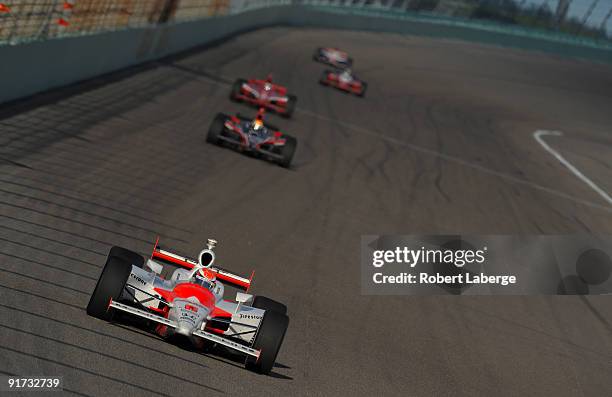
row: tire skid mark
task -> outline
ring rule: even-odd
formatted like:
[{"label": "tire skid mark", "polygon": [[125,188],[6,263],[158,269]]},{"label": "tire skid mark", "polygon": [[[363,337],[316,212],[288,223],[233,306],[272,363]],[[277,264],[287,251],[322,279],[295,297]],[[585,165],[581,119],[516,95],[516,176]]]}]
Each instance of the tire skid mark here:
[{"label": "tire skid mark", "polygon": [[0,229],[11,230],[9,231],[40,239],[51,242],[55,244],[58,244],[73,248],[93,254],[106,257],[107,253],[105,252],[98,251],[68,243],[58,240],[40,235],[32,232],[28,232],[8,226],[0,225]]},{"label": "tire skid mark", "polygon": [[[13,180],[5,179],[0,179],[1,182],[11,183],[42,192],[56,194],[62,194],[77,199],[88,200],[82,197],[86,197],[90,199],[110,201],[115,198],[104,197],[101,195],[95,195],[86,193],[64,185],[54,183],[50,181],[21,174],[17,175],[10,173],[4,173],[0,171],[0,175],[4,175],[15,178],[18,178],[21,183],[18,183]],[[127,203],[115,203],[126,209],[133,211],[138,211],[149,215],[158,217],[163,216],[161,212],[152,211],[141,206],[134,206]],[[45,188],[39,187],[41,184],[52,188],[61,190],[63,192],[70,192],[74,194],[73,196],[65,193],[61,193]],[[25,181],[31,182],[32,184],[22,183]]]},{"label": "tire skid mark", "polygon": [[[197,361],[192,360],[186,357],[174,354],[171,352],[159,349],[153,346],[125,339],[121,337],[100,331],[99,329],[91,329],[52,317],[32,312],[27,309],[10,306],[0,303],[0,307],[20,313],[25,313],[29,316],[41,319],[41,321],[56,323],[59,326],[66,327],[100,336],[136,347],[140,349],[144,349],[155,352],[165,357],[171,357],[183,362],[187,362],[201,368],[207,369],[207,366]],[[45,296],[33,294],[27,291],[6,287],[0,284],[0,288],[7,288],[25,295],[32,296],[77,309],[85,313],[85,308],[80,307],[63,302],[51,299]],[[148,336],[152,336],[156,343],[162,340],[155,336],[148,334]]]},{"label": "tire skid mark", "polygon": [[113,245],[111,243],[93,238],[85,236],[84,235],[64,230],[54,227],[32,221],[3,214],[0,214],[0,217],[6,218],[15,221],[49,230],[56,232],[63,233],[73,237],[79,238],[93,242],[97,244],[100,244],[106,247],[109,247]]},{"label": "tire skid mark", "polygon": [[42,262],[12,254],[7,253],[0,250],[0,256],[10,257],[9,258],[21,260],[30,264],[34,264],[39,265],[47,269],[51,268],[56,270],[74,275],[83,278],[91,280],[97,282],[98,278],[96,275],[96,277],[90,276],[70,270],[65,268]]},{"label": "tire skid mark", "polygon": [[40,252],[48,254],[62,258],[67,259],[71,261],[77,262],[90,267],[99,268],[101,267],[93,263],[89,262],[56,252],[41,248],[36,246],[13,240],[1,237],[0,236],[0,241],[6,242],[12,244],[22,247],[31,249],[35,252]]},{"label": "tire skid mark", "polygon": [[[189,230],[140,216],[132,212],[126,211],[110,206],[72,197],[61,193],[57,193],[38,189],[29,188],[29,189],[36,190],[46,193],[46,195],[51,195],[66,198],[64,199],[72,200],[84,204],[105,209],[122,215],[127,216],[156,225],[162,226],[166,228],[186,233],[192,233]],[[103,217],[108,220],[118,221],[115,218],[107,217],[78,209],[74,207],[37,197],[27,194],[4,189],[0,188],[0,192],[47,203],[76,211],[84,212],[93,216]],[[4,182],[6,183],[21,186],[27,186],[12,182]]]},{"label": "tire skid mark", "polygon": [[151,389],[126,381],[105,375],[102,373],[96,372],[60,361],[44,357],[40,355],[25,352],[6,346],[0,344],[0,348],[18,355],[23,355],[32,359],[43,361],[78,371],[101,378],[126,385],[152,394],[167,397],[173,397],[170,395]]},{"label": "tire skid mark", "polygon": [[[149,244],[153,244],[153,241],[140,238],[133,235],[123,233],[119,232],[113,230],[88,223],[80,221],[75,220],[75,219],[53,214],[43,211],[20,205],[15,204],[0,200],[0,204],[7,206],[13,207],[21,210],[25,210],[40,214],[65,221],[74,223],[82,225],[91,228],[109,233],[114,235],[128,238],[137,241]],[[164,234],[159,234],[151,230],[150,234],[154,235],[158,235],[166,239],[186,243],[186,241],[182,239],[175,238]]]},{"label": "tire skid mark", "polygon": [[25,330],[0,323],[0,328],[8,329],[12,331],[43,339],[47,342],[55,342],[61,345],[85,352],[91,353],[99,357],[103,357],[109,359],[118,361],[141,369],[150,371],[163,376],[167,376],[198,387],[202,387],[211,390],[221,392],[220,390],[199,382],[173,374],[142,364],[111,355],[107,353],[71,343],[64,340],[45,335],[29,330]]},{"label": "tire skid mark", "polygon": [[91,294],[88,292],[70,287],[57,283],[46,280],[42,280],[33,276],[28,275],[30,274],[25,274],[13,271],[0,268],[0,272],[8,273],[32,280],[33,280],[39,283],[51,285],[52,286],[61,288],[81,294],[88,296]]}]

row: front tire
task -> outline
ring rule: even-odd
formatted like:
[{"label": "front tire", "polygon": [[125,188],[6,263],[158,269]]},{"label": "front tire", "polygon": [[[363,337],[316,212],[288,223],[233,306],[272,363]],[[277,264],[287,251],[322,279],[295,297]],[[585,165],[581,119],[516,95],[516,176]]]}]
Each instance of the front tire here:
[{"label": "front tire", "polygon": [[125,261],[130,264],[143,269],[144,263],[144,258],[139,254],[133,251],[117,246],[113,246],[109,252],[108,257],[117,257]]},{"label": "front tire", "polygon": [[289,323],[289,319],[286,315],[273,311],[265,312],[255,340],[252,346],[255,349],[260,350],[260,355],[258,359],[252,357],[248,357],[244,366],[250,370],[262,374],[269,374],[273,367],[284,338]]},{"label": "front tire", "polygon": [[127,261],[117,256],[109,256],[92,294],[86,310],[88,315],[107,321],[111,319],[112,313],[108,307],[111,299],[116,301],[121,295],[132,269],[132,265]]},{"label": "front tire", "polygon": [[286,118],[290,118],[294,112],[296,107],[297,97],[293,95],[288,95],[288,98],[285,111],[282,115],[282,116]]},{"label": "front tire", "polygon": [[331,73],[327,70],[325,71],[324,71],[319,80],[319,82],[320,84],[325,86],[329,85],[328,79],[328,75]]},{"label": "front tire", "polygon": [[256,296],[253,301],[252,307],[259,308],[268,311],[274,311],[278,313],[286,315],[287,313],[287,309],[286,305],[271,299],[264,296]]},{"label": "front tire", "polygon": [[213,144],[220,144],[220,137],[222,134],[225,127],[225,120],[228,118],[224,114],[218,113],[212,123],[210,127],[206,138],[206,142]]},{"label": "front tire", "polygon": [[285,136],[285,145],[281,147],[280,154],[281,152],[282,158],[278,162],[279,165],[285,168],[289,168],[291,164],[293,157],[297,147],[297,140],[290,136]]},{"label": "front tire", "polygon": [[240,102],[240,99],[237,97],[241,94],[242,85],[247,81],[243,79],[237,79],[234,83],[232,87],[232,89],[230,93],[230,99],[233,101]]},{"label": "front tire", "polygon": [[363,82],[362,83],[362,87],[361,91],[357,94],[359,97],[364,97],[368,87],[367,83]]}]

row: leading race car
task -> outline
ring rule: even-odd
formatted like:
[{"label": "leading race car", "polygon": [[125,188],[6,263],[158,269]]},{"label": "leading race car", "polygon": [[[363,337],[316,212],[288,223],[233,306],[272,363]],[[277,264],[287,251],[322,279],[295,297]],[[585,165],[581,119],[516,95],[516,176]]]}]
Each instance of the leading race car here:
[{"label": "leading race car", "polygon": [[285,117],[291,117],[295,109],[297,98],[296,96],[288,94],[287,88],[273,83],[271,74],[265,80],[255,79],[246,80],[244,79],[239,79],[234,83],[230,95],[230,99],[241,102],[246,102],[259,107],[264,107],[277,113]]},{"label": "leading race car", "polygon": [[290,165],[297,147],[297,140],[293,137],[282,133],[274,126],[264,123],[263,118],[265,111],[262,107],[254,119],[247,118],[239,114],[235,116],[230,116],[222,113],[218,113],[212,123],[207,135],[206,141],[213,144],[228,144],[242,151],[260,156],[276,163],[287,169]]},{"label": "leading race car", "polygon": [[324,71],[319,81],[322,85],[334,87],[348,93],[352,93],[361,97],[365,95],[367,88],[367,83],[362,81],[354,75],[350,69],[346,69],[340,72],[328,70]]},{"label": "leading race car", "polygon": [[313,56],[314,60],[328,65],[340,68],[346,68],[351,67],[353,63],[353,59],[345,52],[337,48],[326,47],[318,47]]},{"label": "leading race car", "polygon": [[[145,262],[141,255],[121,247],[112,247],[87,307],[87,314],[109,322],[117,312],[141,320],[153,331],[163,338],[175,341],[186,341],[196,348],[222,346],[245,356],[245,368],[267,375],[271,371],[283,341],[289,322],[286,305],[261,296],[254,297],[244,292],[238,292],[234,301],[224,299],[224,285],[229,285],[245,291],[249,289],[252,279],[239,276],[215,266],[215,240],[209,239],[206,248],[200,252],[196,261],[163,249],[156,244],[151,258]],[[174,270],[167,279],[162,276],[165,265]]]}]

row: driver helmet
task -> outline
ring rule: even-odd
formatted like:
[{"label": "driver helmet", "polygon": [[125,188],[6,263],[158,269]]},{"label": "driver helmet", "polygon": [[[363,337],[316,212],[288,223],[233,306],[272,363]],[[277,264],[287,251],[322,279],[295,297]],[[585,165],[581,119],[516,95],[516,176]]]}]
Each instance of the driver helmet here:
[{"label": "driver helmet", "polygon": [[212,290],[215,286],[216,276],[214,272],[208,269],[204,268],[195,274],[195,279],[196,283],[207,288]]},{"label": "driver helmet", "polygon": [[255,131],[262,129],[264,125],[263,121],[261,118],[257,117],[253,122],[253,130],[257,130]]},{"label": "driver helmet", "polygon": [[257,131],[263,128],[264,127],[263,116],[265,111],[262,107],[258,113],[254,120],[253,119],[252,128],[253,130]]},{"label": "driver helmet", "polygon": [[209,269],[205,268],[206,269],[202,269],[201,274],[205,277],[211,281],[215,281],[216,280],[216,276],[214,272]]},{"label": "driver helmet", "polygon": [[268,74],[265,81],[264,88],[267,92],[268,91],[272,89],[272,74]]}]

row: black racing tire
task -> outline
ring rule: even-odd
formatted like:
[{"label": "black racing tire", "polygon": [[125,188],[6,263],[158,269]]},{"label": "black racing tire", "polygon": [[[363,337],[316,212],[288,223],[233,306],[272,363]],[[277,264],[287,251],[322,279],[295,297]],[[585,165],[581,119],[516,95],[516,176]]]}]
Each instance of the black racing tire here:
[{"label": "black racing tire", "polygon": [[363,82],[362,83],[362,87],[361,91],[357,94],[359,97],[364,97],[368,87],[367,83]]},{"label": "black racing tire", "polygon": [[241,91],[242,84],[243,84],[247,81],[244,79],[237,79],[234,83],[231,90],[230,95],[230,100],[239,102],[241,101],[238,97]]},{"label": "black racing tire", "polygon": [[268,311],[274,311],[286,315],[287,313],[287,308],[284,304],[271,299],[264,296],[256,296],[253,301],[252,307],[259,308]]},{"label": "black racing tire", "polygon": [[313,55],[313,60],[317,62],[321,62],[321,53],[323,48],[322,47],[318,47],[315,51]]},{"label": "black racing tire", "polygon": [[293,157],[297,147],[297,140],[293,137],[285,135],[284,137],[286,141],[284,145],[280,147],[280,154],[282,155],[282,159],[278,160],[279,165],[285,168],[289,168],[291,164]]},{"label": "black racing tire", "polygon": [[319,80],[319,82],[321,85],[328,86],[329,84],[328,80],[328,76],[331,72],[329,70],[325,70],[322,74]]},{"label": "black racing tire", "polygon": [[144,265],[144,260],[143,256],[133,251],[117,246],[113,246],[109,252],[108,257],[116,257],[120,258],[133,265],[142,269]]},{"label": "black racing tire", "polygon": [[290,118],[294,112],[296,107],[297,97],[293,95],[288,95],[288,98],[285,111],[282,115],[282,116],[286,118]]},{"label": "black racing tire", "polygon": [[104,267],[92,294],[86,310],[88,315],[107,321],[112,318],[112,311],[108,307],[111,299],[117,300],[121,295],[132,269],[132,265],[128,261],[116,256],[109,256]]},{"label": "black racing tire", "polygon": [[244,364],[246,368],[257,373],[264,374],[269,374],[272,370],[289,324],[289,319],[286,315],[273,311],[265,312],[254,342],[252,346],[253,348],[261,351],[259,359],[249,356]]},{"label": "black racing tire", "polygon": [[225,127],[224,124],[228,117],[222,113],[218,113],[215,117],[210,127],[206,138],[206,142],[213,144],[220,144],[220,138],[219,138],[222,134]]},{"label": "black racing tire", "polygon": [[353,64],[353,58],[349,57],[348,57],[346,62],[345,63],[345,64],[347,68],[351,68]]}]

